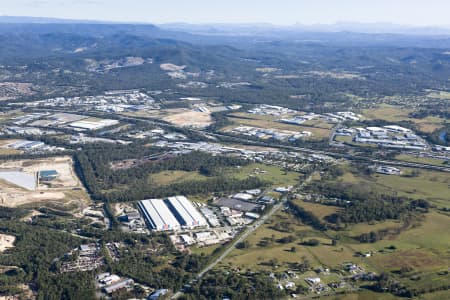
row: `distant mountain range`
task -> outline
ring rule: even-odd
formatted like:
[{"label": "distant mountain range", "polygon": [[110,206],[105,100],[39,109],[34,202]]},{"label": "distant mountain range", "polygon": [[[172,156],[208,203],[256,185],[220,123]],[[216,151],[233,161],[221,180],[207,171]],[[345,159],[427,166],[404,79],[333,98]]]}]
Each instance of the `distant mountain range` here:
[{"label": "distant mountain range", "polygon": [[[450,25],[447,27],[402,25],[387,23],[360,23],[342,22],[334,24],[321,24],[307,25],[299,23],[291,26],[279,26],[266,23],[242,24],[227,24],[223,23],[201,24],[177,23],[159,24],[158,27],[168,30],[182,31],[194,34],[209,35],[236,36],[275,36],[281,33],[290,34],[304,32],[348,32],[374,34],[391,34],[412,35],[433,36],[431,35],[450,36]],[[14,16],[0,16],[0,23],[19,24],[100,24],[122,24],[141,25],[150,23],[134,22],[118,22],[106,21],[65,19],[38,17]]]},{"label": "distant mountain range", "polygon": [[162,28],[173,30],[189,32],[194,34],[215,35],[261,36],[284,34],[291,34],[303,32],[333,33],[340,32],[347,32],[373,34],[391,34],[431,36],[435,35],[440,36],[450,36],[450,27],[421,27],[383,23],[347,23],[325,24],[306,25],[302,24],[297,24],[290,26],[278,26],[264,23],[258,24],[198,24],[172,23],[159,25]]},{"label": "distant mountain range", "polygon": [[38,17],[16,16],[0,16],[0,23],[20,24],[22,23],[45,24],[76,24],[74,23],[81,24],[111,24],[116,22],[101,21],[93,20],[84,20],[64,19],[54,18]]}]

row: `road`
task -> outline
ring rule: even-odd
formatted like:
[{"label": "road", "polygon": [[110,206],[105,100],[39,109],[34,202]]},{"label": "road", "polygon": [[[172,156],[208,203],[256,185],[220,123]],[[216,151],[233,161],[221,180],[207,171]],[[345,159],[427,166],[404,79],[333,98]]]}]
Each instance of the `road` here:
[{"label": "road", "polygon": [[[450,172],[450,167],[433,165],[428,164],[407,162],[396,160],[391,160],[377,159],[368,156],[358,155],[351,155],[338,152],[328,151],[285,145],[276,145],[260,141],[255,141],[251,141],[254,144],[266,147],[274,147],[290,151],[294,151],[312,154],[326,155],[337,158],[343,158],[352,160],[356,160],[374,163],[397,166],[416,168],[446,172]],[[204,130],[192,129],[187,129],[194,133],[204,136],[208,135],[211,137],[224,138],[242,143],[248,143],[249,140],[245,138],[218,133],[205,132]],[[128,120],[139,121],[158,126],[167,126],[177,128],[176,126],[160,121],[136,117],[126,116],[121,115],[119,119]],[[102,115],[94,114],[93,115],[102,117]],[[79,113],[76,111],[72,111],[72,113]],[[68,113],[70,111],[60,111]],[[59,111],[58,109],[53,111]]]},{"label": "road", "polygon": [[[339,158],[343,158],[381,164],[399,166],[416,168],[446,172],[450,172],[450,167],[433,165],[421,163],[405,162],[406,161],[392,160],[376,159],[372,157],[360,155],[350,155],[338,152],[318,150],[316,149],[310,149],[301,147],[285,145],[276,145],[260,141],[252,141],[252,143],[265,147],[274,147],[285,150],[301,152],[309,154],[324,155]],[[245,138],[218,133],[213,133],[195,129],[188,129],[193,132],[202,135],[208,134],[210,136],[220,138],[224,138],[242,143],[247,143],[250,141]],[[121,118],[138,121],[143,121],[155,125],[171,126],[170,124],[146,119],[131,117],[126,116]]]},{"label": "road", "polygon": [[220,256],[213,261],[200,272],[198,273],[197,278],[203,277],[206,273],[212,269],[233,251],[236,247],[236,245],[244,241],[247,237],[261,226],[269,218],[275,213],[283,207],[287,200],[283,200],[272,207],[270,211],[253,224],[249,226],[245,229],[244,233],[241,234],[239,238],[234,241]]},{"label": "road", "polygon": [[[267,220],[284,206],[286,202],[286,198],[284,200],[274,205],[270,211],[253,224],[247,227],[244,232],[240,236],[240,237],[233,242],[220,256],[213,261],[209,263],[206,267],[197,274],[197,279],[199,279],[212,269],[218,264],[222,261],[235,249],[237,244],[243,242],[247,237],[261,226]],[[177,299],[183,295],[184,292],[178,291],[170,299]]]}]

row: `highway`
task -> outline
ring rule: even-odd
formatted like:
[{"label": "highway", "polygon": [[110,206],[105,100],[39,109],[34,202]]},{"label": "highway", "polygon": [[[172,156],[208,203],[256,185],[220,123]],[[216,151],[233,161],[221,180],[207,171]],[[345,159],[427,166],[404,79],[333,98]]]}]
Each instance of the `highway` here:
[{"label": "highway", "polygon": [[[319,150],[293,146],[268,143],[260,141],[256,141],[250,140],[253,144],[267,147],[283,149],[295,152],[295,151],[309,154],[324,155],[339,158],[343,158],[351,160],[357,160],[380,164],[416,168],[446,172],[450,172],[450,167],[433,165],[421,163],[417,163],[394,160],[376,159],[372,157],[357,155],[351,155],[338,152]],[[206,133],[210,136],[232,140],[242,143],[247,143],[250,141],[245,138],[223,134],[207,132],[196,129],[188,129],[191,131],[200,135],[205,135]],[[152,120],[130,117],[123,117],[127,119],[142,121],[155,125],[173,126],[165,123]]]},{"label": "highway", "polygon": [[[350,160],[363,161],[371,163],[383,164],[387,165],[409,167],[446,172],[450,172],[450,167],[433,165],[429,164],[408,162],[396,160],[377,159],[369,156],[345,154],[340,152],[326,151],[286,145],[275,144],[251,140],[253,144],[265,147],[277,148],[295,152],[295,151],[309,154],[324,155],[336,158],[344,158]],[[207,135],[211,137],[224,138],[241,143],[248,143],[250,140],[240,137],[223,134],[207,132],[197,129],[187,128],[185,129],[203,136]],[[125,116],[121,115],[120,120],[128,120],[139,121],[158,126],[166,126],[176,128],[176,126],[160,121],[136,117]],[[76,111],[60,111],[67,113],[79,113]],[[92,116],[103,117],[101,114],[92,114]],[[53,110],[57,112],[60,110]]]}]

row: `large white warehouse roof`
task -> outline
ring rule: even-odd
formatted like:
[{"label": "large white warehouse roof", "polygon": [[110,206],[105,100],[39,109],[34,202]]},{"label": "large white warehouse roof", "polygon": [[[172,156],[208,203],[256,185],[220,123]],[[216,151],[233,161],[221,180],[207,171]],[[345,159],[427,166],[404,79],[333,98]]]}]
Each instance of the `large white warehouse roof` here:
[{"label": "large white warehouse roof", "polygon": [[189,227],[202,226],[207,225],[206,221],[203,217],[186,197],[182,196],[177,196],[173,197],[170,197],[165,200],[168,206],[179,220],[181,224]]},{"label": "large white warehouse roof", "polygon": [[159,199],[148,199],[146,200],[142,200],[139,204],[147,220],[150,224],[153,229],[158,230],[176,230],[180,228],[180,224],[165,204],[163,200]]}]

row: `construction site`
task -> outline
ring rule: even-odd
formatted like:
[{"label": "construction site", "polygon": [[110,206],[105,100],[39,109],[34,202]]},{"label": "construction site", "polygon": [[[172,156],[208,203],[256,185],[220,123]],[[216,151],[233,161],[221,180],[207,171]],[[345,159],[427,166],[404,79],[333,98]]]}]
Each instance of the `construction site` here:
[{"label": "construction site", "polygon": [[80,201],[87,198],[83,187],[76,175],[73,169],[73,162],[71,157],[64,156],[51,158],[28,160],[13,160],[0,162],[0,203],[2,206],[15,207],[25,204],[39,202],[50,202],[64,205],[73,200]]}]

